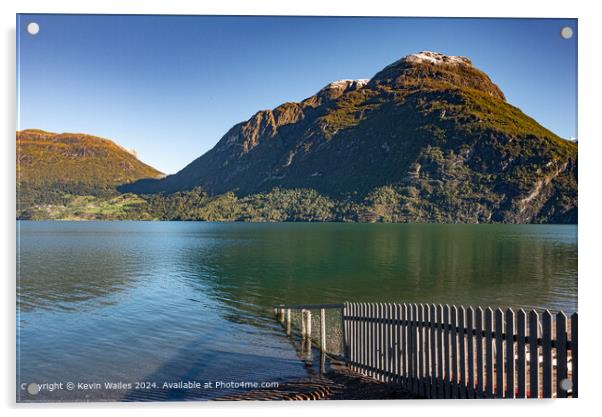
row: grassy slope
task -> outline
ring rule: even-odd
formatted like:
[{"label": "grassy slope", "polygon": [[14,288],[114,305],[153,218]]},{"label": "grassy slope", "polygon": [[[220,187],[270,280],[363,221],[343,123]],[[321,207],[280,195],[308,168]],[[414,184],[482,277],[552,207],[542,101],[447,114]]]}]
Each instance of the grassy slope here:
[{"label": "grassy slope", "polygon": [[70,199],[69,195],[91,195],[102,196],[117,195],[116,186],[143,178],[160,178],[162,173],[138,160],[134,155],[110,140],[84,134],[68,133],[59,134],[36,130],[18,131],[16,141],[17,156],[17,188],[19,209],[41,203],[63,204]]},{"label": "grassy slope", "polygon": [[109,140],[89,135],[68,133],[58,134],[36,130],[17,131],[17,169],[18,181],[36,185],[42,185],[54,183],[77,183],[94,185],[103,187],[112,186],[134,181],[143,178],[158,178],[162,176],[161,172],[140,161],[128,151]]}]

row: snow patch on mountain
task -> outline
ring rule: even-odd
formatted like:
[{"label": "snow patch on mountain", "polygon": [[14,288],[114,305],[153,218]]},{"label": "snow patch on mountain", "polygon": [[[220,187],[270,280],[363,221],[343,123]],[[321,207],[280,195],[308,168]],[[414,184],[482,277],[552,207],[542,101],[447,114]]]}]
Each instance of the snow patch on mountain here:
[{"label": "snow patch on mountain", "polygon": [[426,62],[436,64],[455,64],[453,65],[461,64],[465,64],[472,65],[472,62],[468,58],[461,56],[454,56],[428,51],[422,51],[415,54],[410,54],[403,59],[407,62]]},{"label": "snow patch on mountain", "polygon": [[335,87],[348,87],[353,86],[362,87],[367,84],[369,80],[367,79],[355,79],[357,80],[349,79],[343,79],[341,80],[333,81],[323,88],[327,89]]}]

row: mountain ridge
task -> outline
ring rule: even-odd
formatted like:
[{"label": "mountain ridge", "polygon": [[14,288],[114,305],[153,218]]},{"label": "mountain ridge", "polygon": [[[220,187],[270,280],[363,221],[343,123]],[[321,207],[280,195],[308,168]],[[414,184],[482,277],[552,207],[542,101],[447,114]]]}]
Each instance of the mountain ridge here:
[{"label": "mountain ridge", "polygon": [[304,188],[313,189],[332,198],[350,198],[361,202],[379,187],[393,186],[404,200],[414,200],[418,211],[446,212],[451,209],[477,213],[477,221],[528,222],[540,219],[576,219],[577,145],[562,139],[507,102],[504,94],[488,75],[474,66],[468,58],[423,51],[409,55],[383,68],[368,81],[342,80],[330,83],[315,94],[299,102],[285,103],[271,110],[259,111],[249,119],[232,127],[213,148],[176,173],[159,180],[141,180],[120,188],[124,191],[146,194],[180,192],[200,187],[211,195],[233,192],[238,196],[267,192],[276,187],[287,189]]},{"label": "mountain ridge", "polygon": [[[233,125],[213,148],[175,174],[166,177],[136,159],[132,152],[113,142],[82,134],[53,134],[37,130],[17,132],[18,158],[33,158],[19,143],[19,136],[53,136],[51,153],[38,149],[36,166],[17,163],[34,180],[27,182],[18,171],[20,201],[26,201],[23,218],[78,218],[82,212],[86,218],[193,220],[414,222],[459,223],[577,223],[577,143],[565,141],[507,102],[505,95],[487,74],[475,67],[468,58],[425,51],[402,58],[386,66],[367,81],[346,79],[331,82],[304,100],[284,103],[272,109],[258,111],[247,120]],[[100,163],[108,148],[120,155],[115,164]],[[76,142],[86,140],[103,144],[103,152],[94,153],[95,148]],[[89,157],[91,166],[72,164],[83,157]],[[55,181],[64,177],[66,172],[73,174],[76,181]],[[55,150],[66,148],[67,156]],[[106,173],[122,173],[114,178]]]}]

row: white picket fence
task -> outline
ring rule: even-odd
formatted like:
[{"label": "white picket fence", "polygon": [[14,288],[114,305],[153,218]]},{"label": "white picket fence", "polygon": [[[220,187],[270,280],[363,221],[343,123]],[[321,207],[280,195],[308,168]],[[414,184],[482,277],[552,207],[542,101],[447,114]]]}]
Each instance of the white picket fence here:
[{"label": "white picket fence", "polygon": [[578,396],[577,364],[578,314],[574,313],[569,318],[562,312],[552,315],[548,310],[542,313],[485,308],[427,304],[347,303],[322,305],[275,306],[275,313],[291,333],[291,310],[301,310],[299,327],[302,337],[312,340],[311,309],[320,311],[318,346],[324,351],[328,334],[326,327],[326,310],[336,309],[341,311],[343,357],[353,370],[387,383],[400,384],[406,389],[424,398],[558,398]]},{"label": "white picket fence", "polygon": [[496,309],[417,304],[346,303],[343,312],[346,352],[350,367],[385,382],[398,383],[417,394],[429,398],[535,398],[578,397],[577,371],[577,312],[570,316],[570,321],[562,311],[554,316],[548,311],[542,313]]}]

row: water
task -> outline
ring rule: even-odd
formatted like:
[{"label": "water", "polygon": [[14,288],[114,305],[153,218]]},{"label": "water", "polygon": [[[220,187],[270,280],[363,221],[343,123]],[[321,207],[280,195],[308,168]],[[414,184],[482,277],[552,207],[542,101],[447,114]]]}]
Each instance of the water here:
[{"label": "water", "polygon": [[[267,224],[156,222],[19,222],[20,280],[18,284],[18,384],[62,382],[137,382],[222,381],[269,382],[306,377],[306,370],[272,316],[271,306],[278,303],[326,303],[347,301],[420,302],[562,310],[569,313],[577,310],[577,226],[535,225],[398,225],[376,224]],[[18,388],[21,401],[126,400],[148,392],[151,399],[188,399],[186,390],[59,390],[31,395]],[[196,398],[209,398],[226,393],[223,389],[194,390]]]}]

